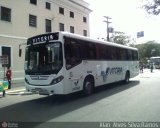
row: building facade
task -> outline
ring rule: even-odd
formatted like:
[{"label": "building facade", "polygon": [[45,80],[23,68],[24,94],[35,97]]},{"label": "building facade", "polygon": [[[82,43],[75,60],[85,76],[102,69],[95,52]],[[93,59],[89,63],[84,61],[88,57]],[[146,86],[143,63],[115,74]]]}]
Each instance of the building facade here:
[{"label": "building facade", "polygon": [[[52,32],[61,31],[67,31],[73,33],[75,33],[80,35],[89,36],[89,15],[91,11],[89,8],[89,4],[82,0],[13,0],[15,1],[7,0],[0,0],[0,56],[8,55],[8,64],[11,68],[13,73],[12,78],[13,76],[13,81],[20,80],[24,79],[24,73],[23,69],[24,61],[24,49],[23,47],[22,58],[19,57],[19,44],[26,43],[27,38],[40,34],[48,33]],[[0,79],[3,79],[4,75],[4,67],[0,62]]]}]

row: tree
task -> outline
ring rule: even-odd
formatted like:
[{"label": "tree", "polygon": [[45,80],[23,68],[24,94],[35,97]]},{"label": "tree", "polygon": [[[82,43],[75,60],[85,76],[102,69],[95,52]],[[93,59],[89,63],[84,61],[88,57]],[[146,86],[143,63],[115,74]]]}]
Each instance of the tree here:
[{"label": "tree", "polygon": [[116,31],[115,31],[113,35],[110,39],[115,43],[119,44],[126,45],[130,42],[130,37],[125,35],[125,33],[124,32]]},{"label": "tree", "polygon": [[160,12],[160,0],[146,0],[147,3],[143,5],[143,7],[149,14],[158,15]]},{"label": "tree", "polygon": [[153,56],[160,56],[160,43],[158,43],[154,41],[149,41],[143,44],[136,45],[136,47],[137,47],[139,51],[139,55],[140,59],[142,62],[146,62],[147,60],[148,59]]}]

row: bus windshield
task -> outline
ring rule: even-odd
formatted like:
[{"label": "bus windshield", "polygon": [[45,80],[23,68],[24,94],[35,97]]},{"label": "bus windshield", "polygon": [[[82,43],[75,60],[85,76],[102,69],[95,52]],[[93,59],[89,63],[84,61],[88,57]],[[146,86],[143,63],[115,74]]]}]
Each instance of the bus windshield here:
[{"label": "bus windshield", "polygon": [[38,75],[36,74],[42,75],[57,74],[62,67],[63,63],[62,50],[62,46],[60,42],[55,42],[53,43],[45,43],[37,44],[29,46],[26,48],[25,65],[25,73],[29,75]]}]

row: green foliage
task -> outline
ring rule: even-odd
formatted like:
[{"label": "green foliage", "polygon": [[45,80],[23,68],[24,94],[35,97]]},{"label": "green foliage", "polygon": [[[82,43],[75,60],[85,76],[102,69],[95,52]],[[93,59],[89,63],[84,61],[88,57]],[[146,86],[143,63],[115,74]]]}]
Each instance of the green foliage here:
[{"label": "green foliage", "polygon": [[115,31],[113,35],[110,39],[115,43],[119,44],[126,45],[130,42],[130,37],[125,35],[125,33],[123,32]]},{"label": "green foliage", "polygon": [[143,5],[143,7],[149,14],[158,15],[160,12],[160,0],[146,0],[147,3]]},{"label": "green foliage", "polygon": [[160,56],[160,43],[158,43],[154,41],[149,41],[143,44],[136,45],[136,49],[137,47],[139,51],[139,56],[141,61],[146,62],[147,60],[148,59],[153,56]]}]

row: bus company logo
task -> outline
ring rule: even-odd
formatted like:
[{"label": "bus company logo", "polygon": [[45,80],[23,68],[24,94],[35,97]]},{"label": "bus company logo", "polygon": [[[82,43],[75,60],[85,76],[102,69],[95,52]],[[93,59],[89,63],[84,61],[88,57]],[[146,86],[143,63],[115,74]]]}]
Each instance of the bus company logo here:
[{"label": "bus company logo", "polygon": [[1,126],[2,124],[2,128],[7,128],[8,127],[8,123],[6,122],[2,122]]},{"label": "bus company logo", "polygon": [[118,74],[116,75],[118,75],[122,73],[122,67],[117,67],[111,68],[107,67],[106,70],[107,71],[101,71],[101,75],[103,78],[103,82],[106,82],[108,75]]},{"label": "bus company logo", "polygon": [[101,75],[103,78],[103,82],[106,82],[110,68],[108,67],[107,66],[106,71],[101,71]]}]

